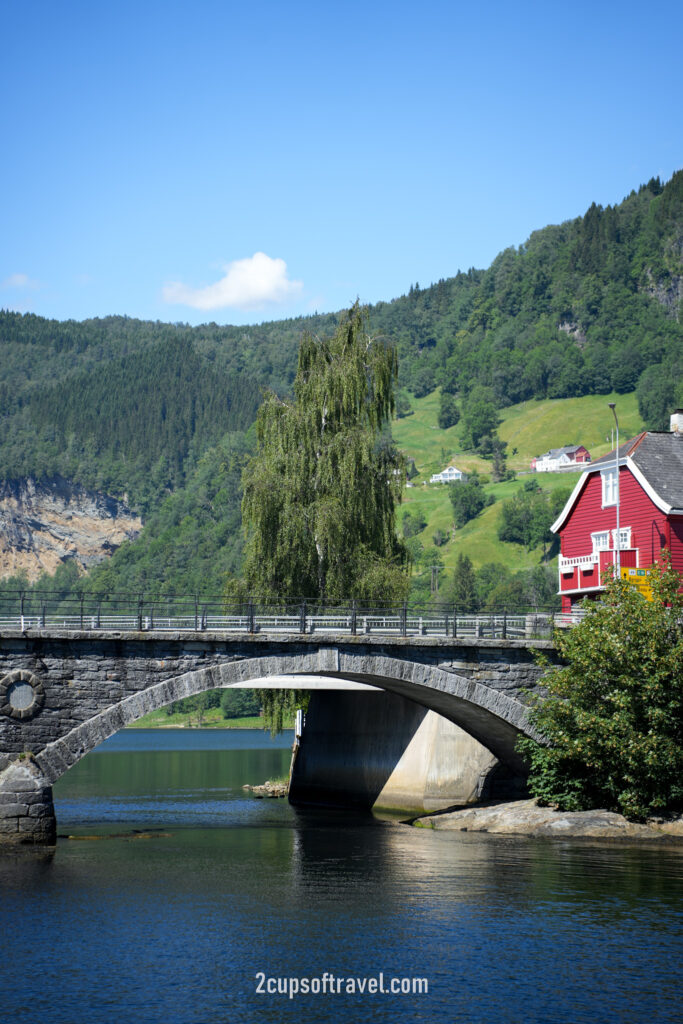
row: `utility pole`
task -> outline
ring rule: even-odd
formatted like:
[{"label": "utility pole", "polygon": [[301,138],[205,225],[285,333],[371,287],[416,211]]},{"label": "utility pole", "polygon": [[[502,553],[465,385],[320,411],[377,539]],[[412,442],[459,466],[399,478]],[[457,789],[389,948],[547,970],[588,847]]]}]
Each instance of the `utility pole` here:
[{"label": "utility pole", "polygon": [[615,457],[616,479],[616,529],[615,550],[616,572],[617,578],[621,579],[620,548],[620,480],[619,457],[619,425],[614,402],[607,404],[611,408],[616,424],[616,444]]}]

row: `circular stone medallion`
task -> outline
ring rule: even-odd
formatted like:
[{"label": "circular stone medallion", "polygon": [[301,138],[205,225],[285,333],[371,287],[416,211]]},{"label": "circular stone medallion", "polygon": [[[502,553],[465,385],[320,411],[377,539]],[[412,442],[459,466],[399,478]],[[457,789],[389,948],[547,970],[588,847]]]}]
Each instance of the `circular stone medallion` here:
[{"label": "circular stone medallion", "polygon": [[3,677],[0,681],[0,713],[4,714],[15,719],[24,720],[32,717],[39,712],[43,705],[45,698],[43,684],[36,675],[26,670],[16,670]]}]

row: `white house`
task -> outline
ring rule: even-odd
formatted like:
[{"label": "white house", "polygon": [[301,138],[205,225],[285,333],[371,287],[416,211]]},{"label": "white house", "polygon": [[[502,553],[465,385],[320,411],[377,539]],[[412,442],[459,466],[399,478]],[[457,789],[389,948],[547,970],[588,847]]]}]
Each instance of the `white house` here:
[{"label": "white house", "polygon": [[450,483],[462,481],[464,478],[464,474],[454,466],[449,466],[440,473],[431,475],[430,483]]},{"label": "white house", "polygon": [[551,450],[531,460],[531,469],[537,472],[554,472],[566,469],[574,469],[577,465],[581,466],[591,462],[590,453],[581,445],[575,445]]}]

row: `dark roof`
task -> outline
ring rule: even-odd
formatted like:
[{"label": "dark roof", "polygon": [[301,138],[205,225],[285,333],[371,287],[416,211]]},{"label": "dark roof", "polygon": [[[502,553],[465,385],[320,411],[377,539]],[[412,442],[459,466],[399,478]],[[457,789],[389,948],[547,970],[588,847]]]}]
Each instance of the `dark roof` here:
[{"label": "dark roof", "polygon": [[570,454],[577,451],[584,446],[580,445],[575,445],[571,446],[567,446],[551,449],[536,458],[544,458],[548,456],[555,457],[565,454]]},{"label": "dark roof", "polygon": [[[619,458],[623,459],[628,457],[641,473],[652,489],[662,500],[675,509],[683,509],[683,434],[672,432],[644,432],[619,447]],[[614,451],[592,462],[590,469],[604,468],[615,461],[616,452]]]},{"label": "dark roof", "polygon": [[[619,445],[619,459],[625,459],[645,437],[645,431],[633,438]],[[611,463],[614,464],[616,456],[616,449],[613,449],[611,452],[597,459],[593,459],[590,468],[600,467],[604,467]]]}]

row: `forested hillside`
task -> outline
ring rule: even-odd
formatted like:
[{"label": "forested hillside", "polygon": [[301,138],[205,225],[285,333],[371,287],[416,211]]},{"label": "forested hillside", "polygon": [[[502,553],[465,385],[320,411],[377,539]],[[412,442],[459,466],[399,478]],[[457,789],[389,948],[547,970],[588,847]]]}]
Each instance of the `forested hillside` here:
[{"label": "forested hillside", "polygon": [[107,321],[103,331],[94,320],[86,324],[57,324],[37,318],[3,314],[0,325],[2,344],[0,479],[61,474],[87,487],[115,494],[127,494],[133,504],[148,514],[164,494],[181,487],[202,453],[230,430],[246,431],[253,422],[262,396],[255,379],[245,372],[239,373],[186,329],[139,323],[123,319]]},{"label": "forested hillside", "polygon": [[467,395],[477,384],[489,387],[499,408],[533,398],[560,398],[615,391],[623,393],[638,389],[642,415],[651,429],[664,429],[668,424],[668,409],[683,398],[674,388],[683,371],[683,171],[678,171],[664,187],[656,178],[614,207],[592,206],[583,217],[534,232],[524,245],[501,252],[487,271],[471,271],[422,290],[415,285],[407,296],[373,308],[372,322],[398,343],[402,383],[419,398],[441,385],[446,392]]},{"label": "forested hillside", "polygon": [[[225,568],[236,569],[240,556],[239,520],[240,472],[264,386],[287,394],[294,378],[298,345],[304,331],[330,336],[339,319],[335,313],[243,327],[152,323],[116,316],[79,322],[60,322],[0,311],[0,479],[62,475],[88,488],[126,496],[148,524],[140,538],[95,572],[110,585],[138,586],[171,578],[179,588],[216,584]],[[654,178],[615,207],[592,206],[583,217],[534,232],[524,245],[503,251],[487,270],[472,270],[368,309],[371,330],[397,344],[404,405],[441,387],[441,406],[457,416],[475,397],[497,411],[530,399],[559,399],[594,394],[637,392],[640,414],[648,428],[666,429],[670,408],[682,404],[683,300],[683,170],[665,184]],[[473,448],[464,429],[460,434],[464,449]]]},{"label": "forested hillside", "polygon": [[[136,594],[161,595],[177,593],[216,596],[222,593],[226,573],[238,573],[241,562],[243,545],[241,527],[241,475],[247,452],[247,442],[243,433],[235,432],[226,435],[219,444],[206,452],[188,475],[185,485],[164,498],[151,510],[141,534],[135,542],[122,544],[111,557],[92,569],[85,578],[80,578],[76,560],[70,559],[59,567],[54,577],[44,576],[35,581],[35,589],[60,590],[67,594],[77,588],[95,594]],[[0,582],[0,593],[28,588],[26,576],[15,576]]]}]

